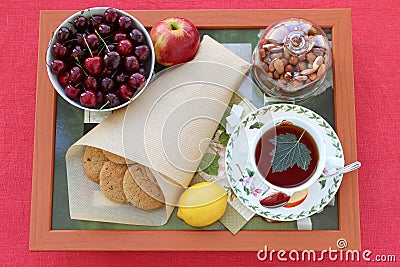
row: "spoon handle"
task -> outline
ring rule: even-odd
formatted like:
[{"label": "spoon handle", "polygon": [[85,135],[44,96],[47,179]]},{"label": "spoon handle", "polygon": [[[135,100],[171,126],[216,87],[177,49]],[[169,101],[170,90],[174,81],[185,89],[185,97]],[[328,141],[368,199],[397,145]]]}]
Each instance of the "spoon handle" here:
[{"label": "spoon handle", "polygon": [[357,161],[350,164],[338,169],[336,172],[330,175],[324,176],[318,179],[318,181],[320,181],[325,180],[338,175],[341,174],[347,173],[352,171],[356,170],[361,167],[361,163],[358,161]]}]

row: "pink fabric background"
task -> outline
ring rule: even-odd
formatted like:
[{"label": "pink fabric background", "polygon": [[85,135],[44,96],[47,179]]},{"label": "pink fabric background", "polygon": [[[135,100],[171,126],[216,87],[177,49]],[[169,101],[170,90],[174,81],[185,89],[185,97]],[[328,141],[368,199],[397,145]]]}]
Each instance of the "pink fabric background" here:
[{"label": "pink fabric background", "polygon": [[[157,1],[99,1],[89,0],[52,1],[2,0],[0,6],[0,98],[0,140],[1,172],[0,209],[0,266],[175,266],[179,265],[202,266],[265,266],[268,262],[258,262],[255,252],[67,252],[28,252],[31,188],[32,160],[33,152],[36,74],[38,51],[38,37],[39,11],[45,9],[82,9],[93,6],[112,6],[122,9],[203,9],[238,8],[352,8],[354,61],[358,157],[363,164],[359,172],[359,181],[362,248],[372,250],[374,254],[397,254],[397,262],[390,266],[399,266],[400,259],[399,232],[400,214],[398,187],[400,168],[399,102],[398,98],[399,92],[397,81],[400,77],[400,53],[397,48],[400,41],[400,2],[394,0],[348,1],[306,0],[300,1],[280,0],[258,1],[253,0],[191,1],[175,1],[171,0]],[[324,261],[320,266],[336,266],[340,263]],[[294,265],[304,266],[305,262]],[[356,265],[365,266],[364,262]]]}]

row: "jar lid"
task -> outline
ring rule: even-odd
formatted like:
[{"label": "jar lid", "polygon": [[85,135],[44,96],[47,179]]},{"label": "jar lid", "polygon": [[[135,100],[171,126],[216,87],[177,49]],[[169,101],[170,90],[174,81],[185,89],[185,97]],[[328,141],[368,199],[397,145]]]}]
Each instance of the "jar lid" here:
[{"label": "jar lid", "polygon": [[259,52],[258,59],[266,73],[272,80],[276,81],[283,91],[288,92],[295,92],[301,90],[303,86],[315,82],[324,77],[331,64],[331,53],[329,41],[326,35],[320,27],[307,20],[299,18],[289,18],[270,25],[263,33],[260,39],[258,49]]}]

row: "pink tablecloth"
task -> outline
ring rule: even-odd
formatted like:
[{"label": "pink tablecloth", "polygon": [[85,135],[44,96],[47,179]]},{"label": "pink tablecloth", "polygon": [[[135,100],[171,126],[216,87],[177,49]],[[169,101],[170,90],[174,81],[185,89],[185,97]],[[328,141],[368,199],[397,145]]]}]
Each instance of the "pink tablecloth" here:
[{"label": "pink tablecloth", "polygon": [[[354,60],[358,157],[363,165],[359,172],[361,227],[362,248],[371,250],[375,254],[395,254],[400,262],[399,230],[400,216],[398,185],[400,169],[400,147],[399,122],[400,118],[397,80],[400,76],[399,62],[400,24],[399,12],[400,2],[391,0],[351,1],[304,0],[298,2],[286,0],[252,1],[229,0],[217,1],[93,1],[82,1],[72,0],[60,2],[50,1],[4,0],[0,5],[0,75],[1,79],[0,94],[1,99],[0,140],[1,172],[0,209],[0,266],[141,266],[148,265],[171,266],[183,265],[198,266],[255,266],[267,264],[258,261],[255,252],[147,252],[28,252],[34,123],[39,9],[82,9],[92,6],[114,6],[121,9],[205,9],[232,8],[352,8]],[[337,266],[338,262],[324,261],[323,266]]]}]

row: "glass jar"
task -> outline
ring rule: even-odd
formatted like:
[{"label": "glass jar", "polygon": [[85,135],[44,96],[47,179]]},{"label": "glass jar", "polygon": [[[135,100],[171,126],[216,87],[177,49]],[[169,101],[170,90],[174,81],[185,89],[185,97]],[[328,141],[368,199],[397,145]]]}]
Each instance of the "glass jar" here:
[{"label": "glass jar", "polygon": [[303,100],[313,95],[324,80],[327,72],[331,65],[331,50],[328,38],[321,28],[310,21],[300,18],[290,18],[271,24],[263,33],[253,53],[253,65],[252,70],[255,82],[261,90],[269,95],[283,100],[296,101]]}]

